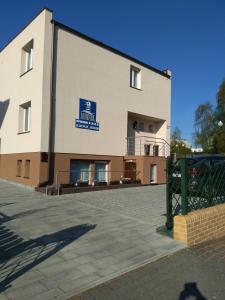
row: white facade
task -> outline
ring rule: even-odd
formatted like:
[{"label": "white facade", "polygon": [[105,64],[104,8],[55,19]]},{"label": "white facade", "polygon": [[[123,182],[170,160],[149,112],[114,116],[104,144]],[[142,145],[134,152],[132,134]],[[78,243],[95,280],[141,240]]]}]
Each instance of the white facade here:
[{"label": "white facade", "polygon": [[[0,52],[0,98],[1,106],[8,105],[6,113],[2,118],[2,122],[0,130],[1,146],[1,154],[32,152],[48,151],[49,104],[50,98],[51,59],[52,35],[52,26],[51,22],[52,16],[51,12],[45,10],[36,18],[18,35]],[[31,100],[31,105],[30,132],[20,134],[19,117],[19,106]],[[32,67],[27,73],[23,74],[22,65],[22,50],[24,46],[33,40],[33,58]]]},{"label": "white facade", "polygon": [[[1,157],[0,176],[7,178],[15,178],[20,182],[35,185],[48,179],[52,167],[54,174],[57,169],[70,169],[71,160],[84,160],[95,161],[93,168],[101,169],[100,161],[107,162],[107,166],[110,170],[118,168],[123,169],[123,163],[128,155],[166,156],[165,150],[159,149],[154,153],[155,145],[165,145],[168,150],[170,131],[171,81],[169,70],[165,72],[158,70],[140,61],[84,35],[53,20],[51,10],[44,9],[0,52],[0,151]],[[91,123],[89,128],[81,129],[85,120]],[[51,167],[50,155],[55,154],[55,161]],[[81,113],[80,104],[82,100],[86,106]],[[146,145],[152,148],[146,153]],[[94,113],[90,110],[96,106]],[[25,174],[22,179],[20,173]],[[31,176],[26,175],[31,172]]]}]

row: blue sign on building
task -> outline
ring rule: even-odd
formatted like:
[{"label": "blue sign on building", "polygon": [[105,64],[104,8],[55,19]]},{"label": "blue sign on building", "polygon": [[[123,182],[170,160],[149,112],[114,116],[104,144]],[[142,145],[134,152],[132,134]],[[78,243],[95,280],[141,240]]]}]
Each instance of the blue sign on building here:
[{"label": "blue sign on building", "polygon": [[96,122],[96,102],[91,101],[83,99],[80,99],[79,108],[79,119],[76,119],[75,123],[75,127],[83,129],[87,129],[92,130],[99,131],[99,124],[100,123]]}]

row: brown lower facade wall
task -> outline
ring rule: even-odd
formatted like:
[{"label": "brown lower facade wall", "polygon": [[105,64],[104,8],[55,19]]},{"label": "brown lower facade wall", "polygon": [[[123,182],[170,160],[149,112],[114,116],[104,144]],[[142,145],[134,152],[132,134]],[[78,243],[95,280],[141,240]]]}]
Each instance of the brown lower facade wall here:
[{"label": "brown lower facade wall", "polygon": [[[17,182],[21,184],[28,185],[34,187],[38,186],[40,183],[44,182],[48,179],[47,176],[48,164],[41,161],[41,152],[35,152],[31,153],[27,153],[5,154],[0,154],[0,178],[8,180]],[[29,176],[26,176],[25,171],[25,164],[26,160],[30,160],[30,169]],[[22,161],[21,170],[21,176],[18,176],[17,171],[17,163],[19,160]]]},{"label": "brown lower facade wall", "polygon": [[117,180],[121,180],[120,179],[124,172],[124,166],[123,157],[118,156],[92,155],[86,154],[88,155],[80,154],[55,153],[55,167],[54,182],[58,184],[69,183],[70,179],[70,164],[71,160],[86,160],[90,161],[90,171],[90,176],[93,175],[94,167],[94,162],[99,160],[102,161],[107,161],[109,164],[109,181]]},{"label": "brown lower facade wall", "polygon": [[225,204],[221,204],[215,206],[191,212],[186,215],[180,216],[174,216],[174,224],[173,233],[174,239],[181,241],[188,245],[195,245],[209,240],[218,238],[225,235]]},{"label": "brown lower facade wall", "polygon": [[[90,161],[90,169],[91,173],[94,173],[94,161],[108,161],[109,181],[120,180],[124,173],[125,162],[132,161],[136,163],[137,179],[140,179],[143,184],[150,184],[150,168],[151,164],[156,164],[157,168],[157,178],[156,183],[161,184],[166,182],[165,166],[166,160],[164,157],[133,156],[117,156],[82,154],[60,153],[54,153],[54,171],[52,174],[54,183],[70,183],[70,166],[71,160],[86,160]],[[48,162],[43,162],[41,152],[35,152],[33,153],[27,153],[5,154],[0,155],[0,178],[1,178],[17,182],[23,184],[35,187],[40,185],[48,180]],[[25,161],[30,159],[30,169],[29,178],[26,178],[25,169]],[[17,161],[22,160],[21,176],[17,177]]]}]

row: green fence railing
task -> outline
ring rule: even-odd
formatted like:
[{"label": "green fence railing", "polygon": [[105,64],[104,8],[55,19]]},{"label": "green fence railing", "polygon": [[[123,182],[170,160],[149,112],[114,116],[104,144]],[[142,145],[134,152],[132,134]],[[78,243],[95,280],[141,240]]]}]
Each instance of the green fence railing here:
[{"label": "green fence railing", "polygon": [[181,158],[174,164],[169,156],[167,160],[167,220],[166,225],[167,229],[173,229],[173,217],[176,215],[184,215],[191,211],[211,206],[222,203],[225,203],[225,160],[218,160],[212,161],[205,159],[193,162],[192,158]]}]

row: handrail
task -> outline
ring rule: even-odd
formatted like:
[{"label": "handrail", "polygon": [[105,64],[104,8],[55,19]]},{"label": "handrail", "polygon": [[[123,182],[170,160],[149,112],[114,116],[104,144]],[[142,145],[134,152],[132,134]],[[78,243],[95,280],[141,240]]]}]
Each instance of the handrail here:
[{"label": "handrail", "polygon": [[[169,155],[170,151],[170,146],[168,142],[165,139],[153,136],[149,136],[143,135],[142,136],[132,137],[126,137],[127,145],[127,155],[146,155],[155,156],[154,153],[154,147],[153,150],[152,150],[146,148],[145,150],[146,145],[150,145],[157,146],[159,147],[156,156],[161,156],[166,157]],[[152,152],[153,151],[152,155],[150,152]]]},{"label": "handrail", "polygon": [[151,136],[147,136],[143,135],[142,136],[130,137],[126,137],[126,139],[136,139],[140,138],[138,139],[143,138],[158,139],[164,141],[170,148],[170,144],[163,138],[160,138]]}]

